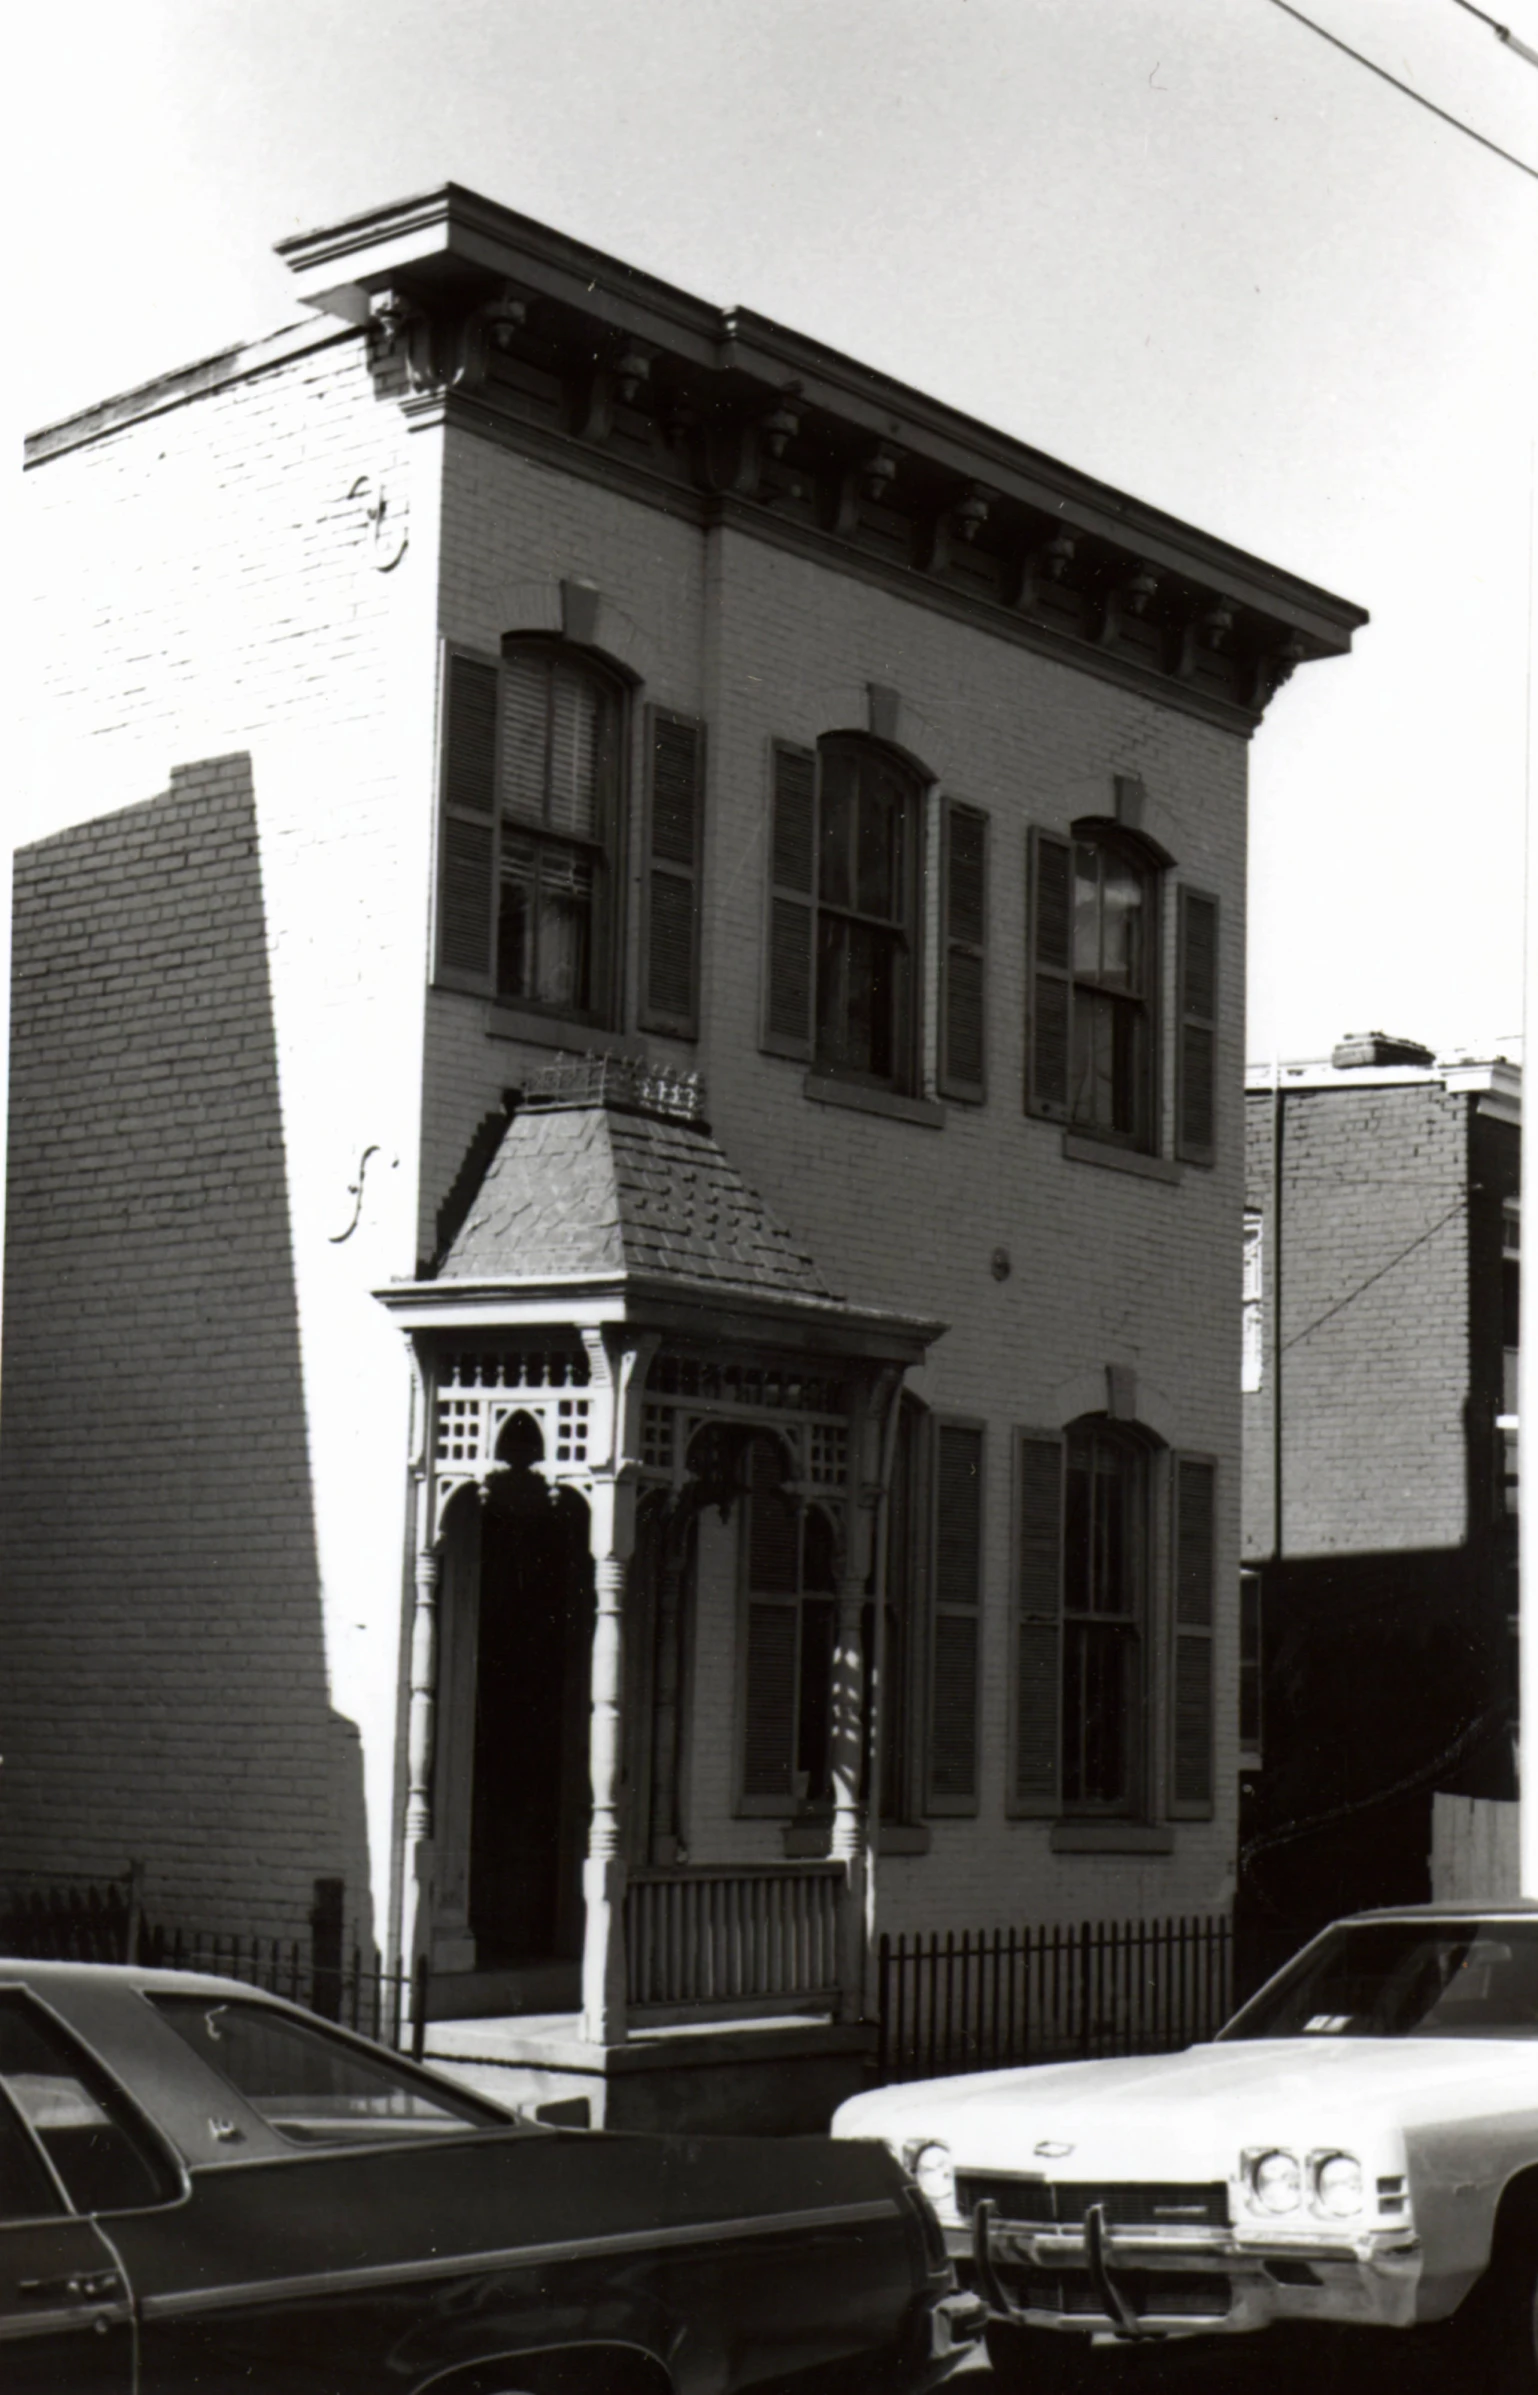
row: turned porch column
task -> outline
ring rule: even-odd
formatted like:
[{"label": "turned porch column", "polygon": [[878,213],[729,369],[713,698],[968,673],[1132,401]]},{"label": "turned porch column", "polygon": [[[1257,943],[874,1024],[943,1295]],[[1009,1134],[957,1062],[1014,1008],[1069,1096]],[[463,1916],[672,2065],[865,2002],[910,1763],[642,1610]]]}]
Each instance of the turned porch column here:
[{"label": "turned porch column", "polygon": [[626,2038],[625,1867],[622,1814],[624,1751],[624,1601],[635,1536],[635,1479],[639,1466],[639,1417],[646,1370],[657,1339],[620,1328],[583,1334],[595,1386],[608,1392],[611,1430],[608,1469],[596,1472],[588,1488],[596,1605],[591,1666],[590,1770],[592,1809],[583,1878],[585,1910],[581,2037],[605,2046]]}]

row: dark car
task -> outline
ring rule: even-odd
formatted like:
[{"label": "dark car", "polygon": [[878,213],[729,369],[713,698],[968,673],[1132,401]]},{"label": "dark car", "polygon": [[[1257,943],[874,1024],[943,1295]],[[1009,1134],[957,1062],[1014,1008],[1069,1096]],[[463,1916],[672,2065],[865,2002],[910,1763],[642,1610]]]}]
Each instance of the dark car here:
[{"label": "dark car", "polygon": [[956,2291],[942,2236],[922,2196],[883,2149],[812,2138],[769,2140],[618,2135],[523,2123],[470,2092],[288,2004],[225,1979],[129,1968],[0,1962],[0,2381],[9,2395],[265,2395],[726,2395],[726,2390],[925,2389],[938,2383],[981,2331],[982,2306]]}]

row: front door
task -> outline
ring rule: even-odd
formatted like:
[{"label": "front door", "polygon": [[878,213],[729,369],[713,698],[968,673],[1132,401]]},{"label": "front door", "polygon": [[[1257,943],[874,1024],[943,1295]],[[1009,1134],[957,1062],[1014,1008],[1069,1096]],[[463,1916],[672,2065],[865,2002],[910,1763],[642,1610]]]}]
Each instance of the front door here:
[{"label": "front door", "polygon": [[588,1835],[590,1665],[595,1600],[586,1507],[571,1491],[552,1496],[535,1473],[514,1469],[493,1482],[482,1517],[471,1810],[469,1912],[478,1968],[580,1958],[583,1933],[581,1870]]}]

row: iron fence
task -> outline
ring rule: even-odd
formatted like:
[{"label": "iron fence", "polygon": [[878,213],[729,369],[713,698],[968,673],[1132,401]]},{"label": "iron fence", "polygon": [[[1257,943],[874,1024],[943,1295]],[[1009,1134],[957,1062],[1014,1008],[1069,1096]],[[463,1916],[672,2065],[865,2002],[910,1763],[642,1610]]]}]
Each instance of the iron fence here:
[{"label": "iron fence", "polygon": [[1009,1928],[880,1938],[878,1950],[878,2074],[883,2083],[1049,2060],[1170,2051],[1212,2036],[1232,2010],[1232,1926],[1225,1915]]},{"label": "iron fence", "polygon": [[0,1884],[0,1952],[31,1960],[62,1960],[118,1964],[137,1959],[143,1923],[143,1871],[135,1864],[122,1874],[104,1879],[8,1870]]}]

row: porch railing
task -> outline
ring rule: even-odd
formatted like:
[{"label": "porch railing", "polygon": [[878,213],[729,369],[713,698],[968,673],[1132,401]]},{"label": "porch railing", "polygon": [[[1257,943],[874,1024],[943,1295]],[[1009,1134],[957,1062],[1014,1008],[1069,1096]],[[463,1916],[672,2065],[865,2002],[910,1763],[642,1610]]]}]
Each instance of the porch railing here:
[{"label": "porch railing", "polygon": [[767,2009],[831,2009],[838,1997],[838,1922],[845,1875],[841,1863],[735,1867],[647,1867],[631,1871],[624,1901],[628,2006],[633,2010],[723,2007],[759,2002]]},{"label": "porch railing", "polygon": [[914,2079],[1047,2060],[1169,2051],[1211,2037],[1232,2010],[1232,1929],[1228,1916],[1187,1916],[1168,1919],[1055,1925],[880,1938],[878,1953],[879,2019],[878,2076],[881,2081]]}]

